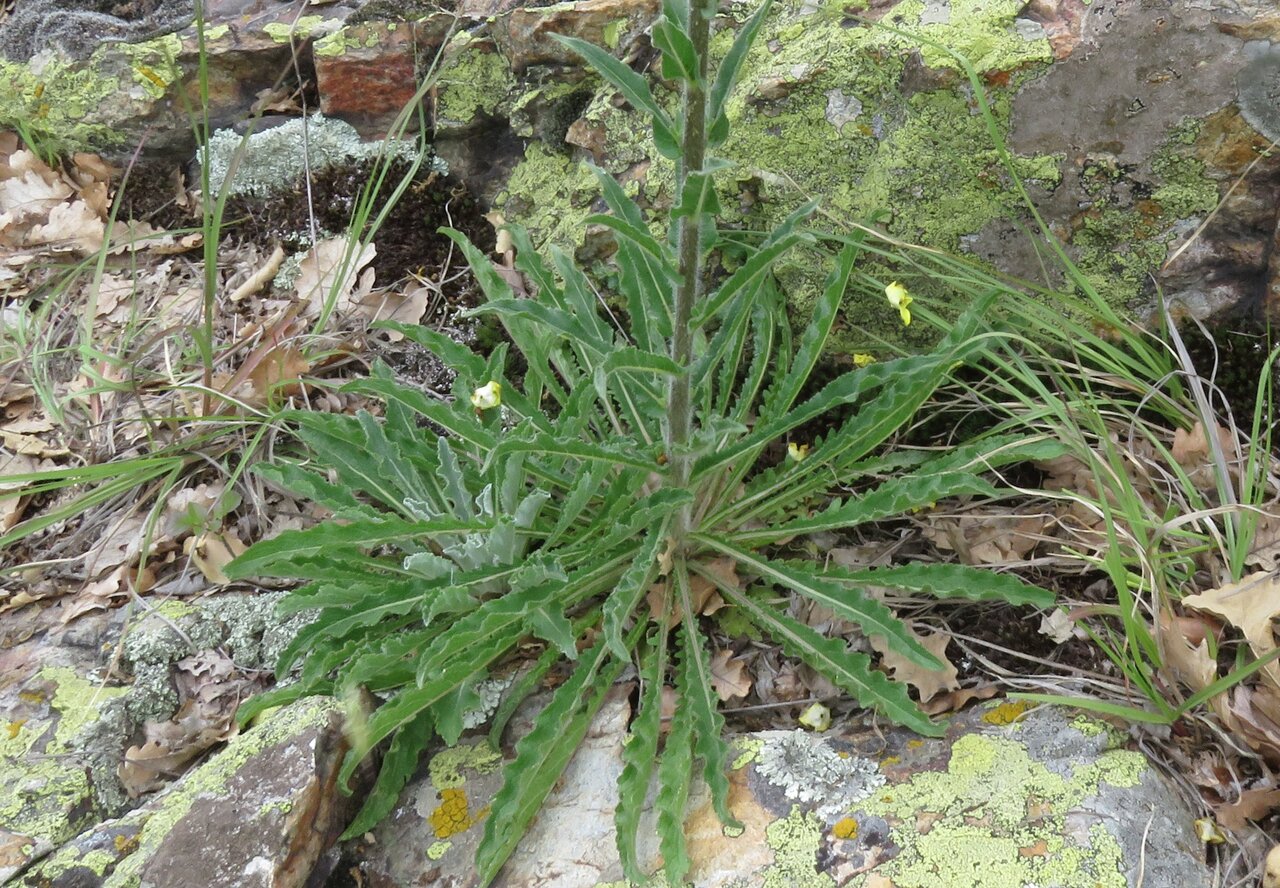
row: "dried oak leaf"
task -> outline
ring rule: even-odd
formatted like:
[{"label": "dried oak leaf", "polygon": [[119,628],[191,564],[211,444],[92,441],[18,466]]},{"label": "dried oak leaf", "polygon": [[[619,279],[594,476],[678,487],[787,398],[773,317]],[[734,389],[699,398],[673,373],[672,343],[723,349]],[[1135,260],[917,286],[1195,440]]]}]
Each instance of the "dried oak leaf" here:
[{"label": "dried oak leaf", "polygon": [[712,687],[723,702],[735,697],[745,697],[751,688],[752,680],[746,672],[746,663],[742,659],[734,657],[731,650],[725,649],[712,654],[710,666]]},{"label": "dried oak leaf", "polygon": [[926,702],[942,692],[959,690],[958,672],[955,666],[946,659],[945,652],[951,638],[946,632],[936,632],[922,637],[908,624],[907,628],[927,651],[935,655],[945,666],[940,669],[932,670],[923,668],[890,648],[883,636],[870,636],[869,640],[873,648],[881,654],[883,666],[892,670],[894,679],[907,682],[918,690],[921,702]]},{"label": "dried oak leaf", "polygon": [[1214,816],[1218,823],[1230,830],[1238,832],[1246,828],[1248,820],[1259,820],[1280,805],[1280,787],[1247,789],[1243,791],[1235,802],[1214,806]]},{"label": "dried oak leaf", "polygon": [[[1238,583],[1229,583],[1203,593],[1184,597],[1182,601],[1183,605],[1212,613],[1223,618],[1242,632],[1248,641],[1255,656],[1262,657],[1275,649],[1276,644],[1271,625],[1273,618],[1280,614],[1280,578],[1269,572],[1256,572],[1242,578]],[[1263,676],[1274,687],[1280,689],[1280,669],[1274,661],[1263,668]]]}]

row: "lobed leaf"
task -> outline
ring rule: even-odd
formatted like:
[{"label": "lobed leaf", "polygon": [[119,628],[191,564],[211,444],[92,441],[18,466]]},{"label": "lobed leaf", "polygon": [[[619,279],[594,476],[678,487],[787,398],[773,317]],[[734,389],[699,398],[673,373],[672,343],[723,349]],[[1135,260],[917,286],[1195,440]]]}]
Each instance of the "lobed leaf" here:
[{"label": "lobed leaf", "polygon": [[858,570],[835,570],[827,572],[837,581],[892,588],[928,594],[941,598],[963,598],[976,601],[1003,601],[1013,605],[1029,605],[1040,608],[1052,607],[1056,596],[1050,591],[1025,583],[1013,575],[959,564],[932,564],[914,563],[906,565]]},{"label": "lobed leaf", "polygon": [[807,626],[774,609],[763,606],[738,590],[721,587],[721,591],[728,600],[742,609],[754,623],[780,643],[788,654],[800,659],[857,699],[863,707],[874,708],[895,722],[925,736],[941,736],[945,729],[931,721],[909,697],[906,686],[871,668],[868,655],[849,651],[843,641],[826,638]]},{"label": "lobed leaf", "polygon": [[639,674],[641,685],[636,714],[631,725],[629,740],[622,747],[623,768],[618,780],[619,799],[615,812],[616,841],[625,877],[636,884],[644,883],[648,878],[639,865],[636,843],[640,820],[643,813],[657,755],[660,726],[666,634],[662,632],[661,637],[653,637],[640,657]]},{"label": "lobed leaf", "polygon": [[840,616],[858,623],[867,635],[882,635],[897,652],[925,669],[939,669],[944,665],[930,652],[919,641],[886,606],[791,563],[778,562],[703,535],[695,535],[698,542],[732,558],[767,582],[785,587],[836,612]]},{"label": "lobed leaf", "polygon": [[378,823],[394,808],[404,787],[416,771],[420,756],[433,737],[431,712],[424,711],[419,717],[396,732],[380,766],[376,780],[358,813],[339,839],[344,840],[359,837]]},{"label": "lobed leaf", "polygon": [[517,743],[515,759],[505,768],[503,786],[494,797],[476,857],[476,867],[482,887],[490,883],[515,848],[573,756],[613,682],[621,672],[623,663],[608,664],[608,651],[603,643],[599,643],[582,655],[578,666],[566,682],[557,689],[550,702],[535,718],[532,730]]}]

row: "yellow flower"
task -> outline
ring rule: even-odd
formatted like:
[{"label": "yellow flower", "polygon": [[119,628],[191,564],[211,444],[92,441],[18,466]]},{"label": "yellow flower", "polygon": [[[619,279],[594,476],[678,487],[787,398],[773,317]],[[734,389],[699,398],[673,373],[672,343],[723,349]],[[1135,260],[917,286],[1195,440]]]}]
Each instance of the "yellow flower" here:
[{"label": "yellow flower", "polygon": [[807,456],[809,449],[809,444],[798,444],[794,442],[788,442],[788,454],[789,458],[797,462],[802,461]]},{"label": "yellow flower", "polygon": [[831,714],[829,708],[820,703],[814,703],[805,709],[798,718],[800,724],[817,732],[827,731],[831,724]]},{"label": "yellow flower", "polygon": [[901,318],[904,326],[909,325],[911,321],[911,314],[908,307],[913,301],[906,288],[906,287],[895,281],[885,287],[885,294],[892,306],[898,309]]},{"label": "yellow flower", "polygon": [[499,406],[501,402],[501,384],[495,381],[490,381],[485,385],[475,389],[470,398],[471,404],[478,410],[486,410]]},{"label": "yellow flower", "polygon": [[875,357],[869,354],[861,353],[855,353],[853,356],[853,361],[856,367],[864,367],[876,361]]}]

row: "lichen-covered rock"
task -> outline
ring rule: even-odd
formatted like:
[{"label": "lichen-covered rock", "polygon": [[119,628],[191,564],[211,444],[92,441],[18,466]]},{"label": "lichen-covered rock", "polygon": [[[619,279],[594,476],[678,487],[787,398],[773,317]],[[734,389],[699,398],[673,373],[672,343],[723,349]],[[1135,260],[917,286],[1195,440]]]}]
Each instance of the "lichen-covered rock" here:
[{"label": "lichen-covered rock", "polygon": [[[235,732],[230,717],[239,701],[263,686],[249,673],[263,674],[301,623],[274,619],[273,610],[278,594],[214,596],[193,604],[169,600],[127,624],[124,610],[90,613],[65,626],[56,621],[57,610],[6,616],[11,625],[30,624],[23,641],[0,640],[0,780],[0,882],[97,823],[119,817],[137,804],[119,777],[128,750],[145,727],[168,722],[180,703],[198,695],[201,705],[186,708],[183,726],[175,725],[177,769],[159,771],[146,788],[165,785],[204,749]],[[200,674],[202,656],[211,657],[216,648],[231,656],[222,662],[239,664],[218,675]],[[193,685],[180,695],[175,685],[181,663]],[[205,730],[202,740],[182,729]]]},{"label": "lichen-covered rock", "polygon": [[[1125,888],[1143,878],[1146,888],[1198,888],[1212,884],[1188,809],[1141,753],[1127,749],[1124,736],[1103,723],[1057,709],[1030,710],[1023,704],[1003,703],[954,716],[943,739],[923,739],[904,730],[851,726],[822,735],[779,730],[738,737],[731,767],[731,808],[746,830],[735,837],[724,836],[704,791],[692,800],[686,825],[691,840],[692,880],[697,886],[968,888]],[[490,799],[499,785],[499,756],[485,744],[472,741],[429,757],[425,774],[407,788],[400,807],[376,831],[360,865],[372,883],[389,887],[431,883],[442,888],[469,888],[477,883],[471,863]],[[621,690],[602,708],[584,744],[499,879],[504,888],[622,885],[614,844],[612,818],[628,704]],[[639,854],[650,870],[660,865],[651,811],[639,830]]]},{"label": "lichen-covered rock", "polygon": [[[235,738],[219,753],[148,803],[118,818],[102,822],[62,844],[20,877],[16,885],[44,888],[186,888],[191,885],[296,888],[306,885],[320,858],[343,829],[352,812],[352,798],[336,790],[337,773],[346,748],[341,710],[332,700],[311,698],[277,711],[252,730]],[[357,793],[367,786],[367,771],[357,778]]]}]

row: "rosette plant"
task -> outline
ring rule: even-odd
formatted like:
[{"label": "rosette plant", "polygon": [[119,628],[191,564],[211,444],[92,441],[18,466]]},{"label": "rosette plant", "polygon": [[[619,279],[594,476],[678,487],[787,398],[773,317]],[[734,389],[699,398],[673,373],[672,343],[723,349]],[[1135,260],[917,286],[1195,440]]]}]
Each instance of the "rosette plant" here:
[{"label": "rosette plant", "polygon": [[[716,4],[667,0],[652,33],[664,78],[681,86],[679,114],[665,112],[643,77],[596,46],[565,38],[632,106],[650,116],[656,150],[676,163],[675,190],[662,236],[610,175],[598,173],[609,212],[587,220],[610,228],[617,242],[614,294],[626,322],[602,311],[596,283],[557,248],[539,256],[525,230],[509,228],[529,298],[521,298],[482,252],[452,230],[488,300],[477,312],[497,316],[522,360],[509,362],[506,344],[484,357],[429,329],[397,326],[457,372],[452,399],[436,400],[379,368],[347,388],[385,402],[384,417],[292,413],[307,456],[263,470],[270,478],[332,510],[333,519],[256,544],[229,568],[234,577],[277,576],[306,581],[282,601],[283,613],[316,612],[279,660],[279,676],[295,680],[245,705],[241,718],[302,695],[371,692],[377,706],[357,730],[340,779],[345,784],[360,761],[385,745],[379,776],[348,835],[359,835],[389,811],[428,742],[458,740],[495,665],[527,658],[490,723],[495,742],[514,708],[558,669],[554,692],[519,742],[486,819],[477,865],[485,884],[496,875],[564,769],[613,683],[631,669],[640,685],[616,812],[618,850],[627,878],[641,881],[635,838],[648,788],[656,780],[659,842],[668,883],[681,884],[690,867],[682,826],[692,780],[701,778],[725,827],[737,825],[729,808],[723,720],[712,684],[703,602],[712,589],[776,642],[870,708],[925,735],[940,733],[906,692],[842,639],[826,637],[787,613],[786,596],[801,596],[828,608],[923,667],[942,666],[866,587],[1047,606],[1050,594],[1011,578],[953,564],[834,569],[781,556],[780,544],[802,535],[857,527],[958,495],[998,495],[983,473],[994,466],[1057,453],[1051,441],[990,437],[935,454],[885,452],[884,445],[956,366],[984,350],[976,304],[932,352],[863,366],[809,389],[859,251],[852,243],[836,255],[811,320],[794,340],[771,268],[782,254],[816,239],[802,228],[814,205],[803,206],[760,241],[741,265],[704,293],[719,207],[712,179],[725,164],[710,153],[727,138],[726,98],[769,4],[744,23],[714,78],[707,67],[708,19]],[[678,699],[665,736],[660,735],[663,687]],[[790,436],[831,429],[781,458]]]}]

